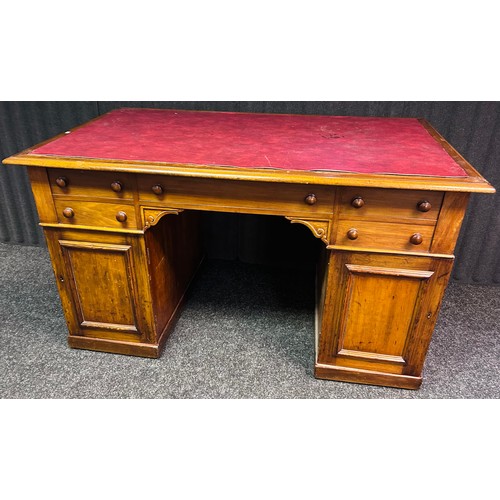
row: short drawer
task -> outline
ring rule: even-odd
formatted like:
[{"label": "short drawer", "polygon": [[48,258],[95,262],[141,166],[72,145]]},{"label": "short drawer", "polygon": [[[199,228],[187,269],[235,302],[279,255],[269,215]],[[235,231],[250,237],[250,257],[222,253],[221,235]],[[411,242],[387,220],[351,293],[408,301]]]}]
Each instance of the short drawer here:
[{"label": "short drawer", "polygon": [[108,198],[122,200],[132,200],[135,187],[135,178],[133,175],[114,172],[85,171],[62,169],[48,169],[50,185],[54,197],[63,196],[83,196],[95,198]]},{"label": "short drawer", "polygon": [[400,251],[429,252],[434,232],[434,225],[388,223],[382,222],[373,222],[357,220],[340,220],[337,226],[335,242],[335,246],[343,246],[356,247],[370,249],[378,249]]},{"label": "short drawer", "polygon": [[377,189],[344,187],[340,191],[340,197],[339,218],[344,219],[359,218],[384,221],[389,220],[416,219],[424,221],[436,221],[438,217],[443,198],[443,192],[411,190]]},{"label": "short drawer", "polygon": [[69,224],[82,226],[105,227],[123,229],[137,229],[135,213],[135,209],[133,205],[109,203],[99,203],[97,202],[56,199],[55,204],[58,219],[59,223]]},{"label": "short drawer", "polygon": [[327,216],[333,214],[334,194],[333,188],[326,186],[252,182],[244,181],[232,181],[209,179],[196,179],[149,175],[138,177],[139,199],[145,204],[160,204],[165,207],[195,209],[218,211],[226,211],[283,215],[322,215]]}]

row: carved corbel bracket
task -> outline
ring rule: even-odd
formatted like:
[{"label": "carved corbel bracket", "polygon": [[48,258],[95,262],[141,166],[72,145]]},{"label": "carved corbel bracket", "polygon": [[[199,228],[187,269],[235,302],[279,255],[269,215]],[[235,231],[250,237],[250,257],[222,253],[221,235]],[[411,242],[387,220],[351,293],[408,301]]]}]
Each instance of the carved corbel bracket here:
[{"label": "carved corbel bracket", "polygon": [[316,219],[288,217],[285,218],[289,220],[293,223],[297,223],[302,224],[308,227],[316,238],[321,239],[327,246],[330,242],[331,226],[331,221],[327,219]]},{"label": "carved corbel bracket", "polygon": [[163,216],[171,214],[176,215],[184,211],[183,209],[169,208],[164,208],[160,209],[154,208],[150,208],[142,207],[143,222],[144,230],[156,225]]}]

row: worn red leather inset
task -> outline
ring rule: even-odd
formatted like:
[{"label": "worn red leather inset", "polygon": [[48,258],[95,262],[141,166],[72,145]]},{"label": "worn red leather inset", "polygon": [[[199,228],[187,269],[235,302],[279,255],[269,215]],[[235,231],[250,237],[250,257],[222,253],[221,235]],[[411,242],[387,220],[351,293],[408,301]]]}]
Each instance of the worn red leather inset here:
[{"label": "worn red leather inset", "polygon": [[417,119],[409,118],[338,117],[330,116],[230,113],[143,109],[120,109],[111,112],[74,131],[32,151],[33,154],[139,161],[250,168],[269,168],[291,170],[313,170],[436,176],[467,176],[465,172],[430,135]]}]

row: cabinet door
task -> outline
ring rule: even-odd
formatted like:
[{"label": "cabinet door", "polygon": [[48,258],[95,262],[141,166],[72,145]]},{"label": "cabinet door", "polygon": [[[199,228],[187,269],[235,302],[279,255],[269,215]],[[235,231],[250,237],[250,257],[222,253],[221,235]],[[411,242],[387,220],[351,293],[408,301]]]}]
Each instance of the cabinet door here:
[{"label": "cabinet door", "polygon": [[318,364],[333,365],[351,370],[355,369],[416,377],[420,377],[425,357],[452,265],[452,259],[343,252],[333,252],[328,256],[324,277],[326,285],[323,301],[323,313],[320,317],[318,354],[317,359]]},{"label": "cabinet door", "polygon": [[80,336],[101,339],[134,342],[147,342],[154,339],[154,330],[151,326],[148,304],[150,304],[148,280],[140,271],[145,268],[145,257],[140,238],[129,235],[124,236],[99,233],[87,233],[47,231],[46,234],[62,302],[71,336]]}]

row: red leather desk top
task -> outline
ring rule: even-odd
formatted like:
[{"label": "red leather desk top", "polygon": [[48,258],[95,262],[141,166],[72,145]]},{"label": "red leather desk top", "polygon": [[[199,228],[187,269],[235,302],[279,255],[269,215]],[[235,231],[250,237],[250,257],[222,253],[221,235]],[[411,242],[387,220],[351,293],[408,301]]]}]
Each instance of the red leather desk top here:
[{"label": "red leather desk top", "polygon": [[444,150],[441,146],[415,118],[381,118],[207,112],[124,108],[113,111],[53,141],[32,150],[30,154],[197,165],[251,168],[267,168],[291,170],[339,171],[360,173],[463,177],[468,175]]}]

